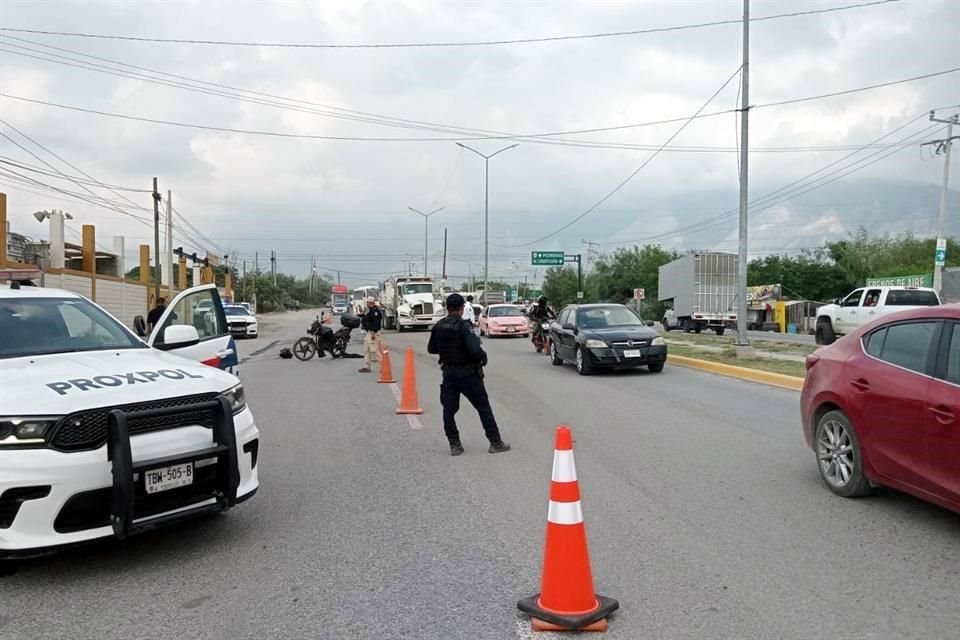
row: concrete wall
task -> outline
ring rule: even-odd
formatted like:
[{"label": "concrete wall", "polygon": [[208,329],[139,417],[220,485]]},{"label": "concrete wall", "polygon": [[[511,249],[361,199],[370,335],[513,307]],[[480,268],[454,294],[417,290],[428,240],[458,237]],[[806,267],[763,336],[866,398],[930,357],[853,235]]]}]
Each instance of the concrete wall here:
[{"label": "concrete wall", "polygon": [[98,275],[95,281],[89,274],[76,271],[52,269],[47,271],[44,277],[44,287],[64,289],[84,296],[94,301],[125,324],[129,328],[134,329],[134,318],[138,315],[146,316],[149,309],[149,287],[141,283],[110,276]]}]

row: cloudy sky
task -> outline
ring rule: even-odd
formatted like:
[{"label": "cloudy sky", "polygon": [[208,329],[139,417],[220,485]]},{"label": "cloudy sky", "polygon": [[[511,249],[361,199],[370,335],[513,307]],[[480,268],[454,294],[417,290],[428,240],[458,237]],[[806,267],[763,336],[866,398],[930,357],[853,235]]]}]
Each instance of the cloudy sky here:
[{"label": "cloudy sky", "polygon": [[[248,42],[259,46],[163,42],[0,31],[0,93],[0,138],[0,188],[7,193],[13,230],[41,239],[47,231],[30,216],[37,209],[61,208],[74,214],[73,228],[95,222],[101,244],[122,233],[130,247],[152,241],[152,227],[108,207],[149,218],[150,194],[99,188],[93,182],[147,190],[154,175],[192,228],[176,218],[177,247],[230,253],[249,263],[277,251],[279,270],[306,275],[312,257],[326,274],[338,270],[350,285],[422,266],[424,222],[407,208],[446,209],[430,218],[430,272],[439,272],[443,229],[448,229],[451,279],[483,272],[484,162],[455,144],[457,139],[487,154],[519,142],[490,162],[490,274],[513,278],[532,275],[530,249],[587,252],[586,239],[603,252],[625,243],[652,241],[679,248],[735,248],[737,199],[736,108],[742,32],[739,23],[611,37],[475,46],[387,47],[277,47],[263,43],[338,45],[499,41],[653,29],[740,19],[740,0],[635,2],[27,2],[0,2],[0,28],[163,39]],[[750,104],[750,165],[753,255],[815,245],[865,223],[887,232],[934,233],[942,162],[919,142],[943,136],[924,115],[936,107],[943,118],[960,106],[960,72],[839,96],[768,107],[764,105],[908,79],[960,66],[960,13],[952,0],[904,0],[854,9],[757,21],[751,24]],[[755,18],[860,4],[865,0],[754,0],[751,13]],[[205,127],[183,127],[93,114],[18,99]],[[545,239],[598,203],[646,162],[631,180],[577,223]],[[649,158],[682,127],[663,153]],[[717,115],[685,121],[699,110]],[[960,187],[959,161],[950,179]],[[50,174],[81,176],[81,184]]]}]

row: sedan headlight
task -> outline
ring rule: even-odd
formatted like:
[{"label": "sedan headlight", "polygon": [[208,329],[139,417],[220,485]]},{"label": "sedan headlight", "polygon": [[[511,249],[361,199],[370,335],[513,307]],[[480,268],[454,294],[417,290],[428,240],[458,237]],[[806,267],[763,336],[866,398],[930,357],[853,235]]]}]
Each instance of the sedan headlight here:
[{"label": "sedan headlight", "polygon": [[585,348],[608,348],[608,344],[602,340],[593,339],[589,339],[585,341]]},{"label": "sedan headlight", "polygon": [[55,417],[0,417],[0,447],[8,446],[45,444],[48,436],[59,419]]},{"label": "sedan headlight", "polygon": [[242,385],[238,385],[223,393],[222,396],[227,399],[230,404],[233,414],[236,415],[244,410],[247,405],[245,397],[245,393]]},{"label": "sedan headlight", "polygon": [[651,343],[652,346],[663,346],[667,345],[665,340],[662,336],[658,336],[653,339]]}]

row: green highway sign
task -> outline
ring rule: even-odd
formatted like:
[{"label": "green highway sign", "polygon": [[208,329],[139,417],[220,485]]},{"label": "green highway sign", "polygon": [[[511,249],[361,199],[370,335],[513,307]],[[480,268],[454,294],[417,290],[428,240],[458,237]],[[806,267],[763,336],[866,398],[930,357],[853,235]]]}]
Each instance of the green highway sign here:
[{"label": "green highway sign", "polygon": [[565,255],[563,251],[533,251],[531,254],[531,266],[562,266],[564,263],[564,259]]},{"label": "green highway sign", "polygon": [[885,277],[879,278],[868,278],[865,283],[867,287],[890,286],[904,286],[923,287],[930,288],[933,284],[933,273],[923,274]]},{"label": "green highway sign", "polygon": [[946,256],[946,240],[942,238],[938,238],[936,247],[935,252],[935,265],[941,267],[945,266]]}]

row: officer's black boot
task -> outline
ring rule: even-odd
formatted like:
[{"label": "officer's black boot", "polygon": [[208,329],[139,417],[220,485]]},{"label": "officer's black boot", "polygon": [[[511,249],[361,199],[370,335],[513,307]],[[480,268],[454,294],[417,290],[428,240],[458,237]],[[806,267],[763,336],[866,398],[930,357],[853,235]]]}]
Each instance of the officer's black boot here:
[{"label": "officer's black boot", "polygon": [[501,440],[496,443],[491,443],[491,444],[488,450],[489,453],[497,453],[509,451],[511,450],[511,446]]},{"label": "officer's black boot", "polygon": [[459,441],[450,441],[450,451],[452,456],[458,456],[464,453],[464,449],[462,445]]}]

